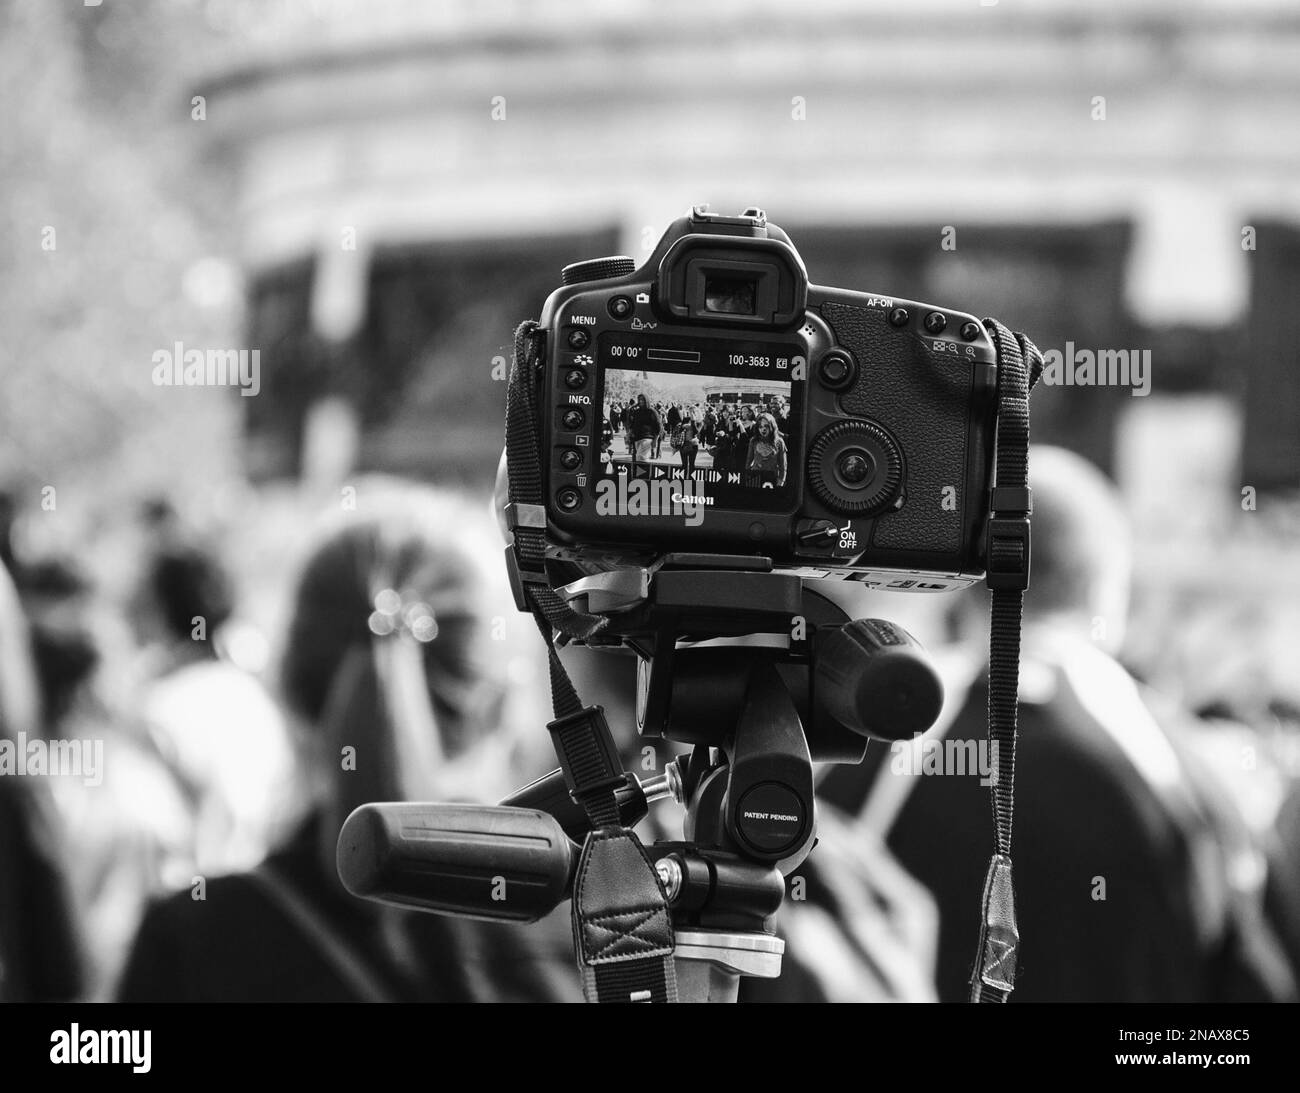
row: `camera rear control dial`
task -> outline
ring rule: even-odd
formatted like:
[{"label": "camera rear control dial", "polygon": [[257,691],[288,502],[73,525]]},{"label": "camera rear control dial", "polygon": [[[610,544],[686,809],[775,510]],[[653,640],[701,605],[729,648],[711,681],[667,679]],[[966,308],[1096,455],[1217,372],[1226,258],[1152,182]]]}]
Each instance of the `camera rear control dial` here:
[{"label": "camera rear control dial", "polygon": [[838,421],[821,432],[813,441],[808,457],[808,479],[814,493],[830,510],[849,515],[867,515],[890,508],[898,497],[902,484],[902,459],[897,444],[888,431],[875,422],[858,419]]}]

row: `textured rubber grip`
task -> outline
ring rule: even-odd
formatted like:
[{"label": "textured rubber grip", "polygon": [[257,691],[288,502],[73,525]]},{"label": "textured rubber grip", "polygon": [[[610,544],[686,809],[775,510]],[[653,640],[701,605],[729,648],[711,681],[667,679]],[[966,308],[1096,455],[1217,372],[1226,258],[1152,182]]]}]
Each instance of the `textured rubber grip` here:
[{"label": "textured rubber grip", "polygon": [[554,817],[533,809],[455,804],[384,803],[363,805],[350,815],[340,831],[337,849],[337,869],[344,887],[354,895],[406,907],[450,915],[500,921],[531,922],[545,916],[568,896],[578,851]]}]

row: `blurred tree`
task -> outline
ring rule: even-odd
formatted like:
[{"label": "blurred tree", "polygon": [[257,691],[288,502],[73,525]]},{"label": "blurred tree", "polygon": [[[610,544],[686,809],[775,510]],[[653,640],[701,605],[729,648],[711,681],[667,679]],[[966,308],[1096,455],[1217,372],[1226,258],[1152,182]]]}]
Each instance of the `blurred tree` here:
[{"label": "blurred tree", "polygon": [[224,189],[197,157],[199,121],[192,121],[189,87],[205,49],[217,41],[198,6],[151,1],[90,7],[10,0],[0,5],[0,171],[0,237],[0,297],[5,301],[0,366],[6,385],[0,404],[0,480],[14,487],[20,508],[41,513],[42,487],[54,486],[56,509],[38,522],[53,541],[78,541],[101,517],[147,489],[212,498],[234,474],[238,394],[230,389],[156,387],[152,381],[152,353],[180,341],[198,347],[238,346],[237,292],[220,296],[220,264],[209,257],[221,247]]}]

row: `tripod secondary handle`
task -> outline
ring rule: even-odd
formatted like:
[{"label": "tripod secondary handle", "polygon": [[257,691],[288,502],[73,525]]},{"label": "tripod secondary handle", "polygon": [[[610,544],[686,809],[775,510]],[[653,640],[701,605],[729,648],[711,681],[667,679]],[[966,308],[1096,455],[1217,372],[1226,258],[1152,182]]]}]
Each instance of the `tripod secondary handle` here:
[{"label": "tripod secondary handle", "polygon": [[943,685],[940,675],[921,644],[899,625],[880,619],[858,619],[826,634],[818,647],[814,683],[815,698],[843,725],[861,734],[887,740],[905,739],[929,729],[936,722],[943,705]]},{"label": "tripod secondary handle", "polygon": [[568,896],[578,852],[555,817],[533,809],[462,804],[383,803],[362,805],[349,816],[341,829],[337,849],[337,869],[344,887],[354,895],[428,912],[499,921],[532,922],[544,917]]}]

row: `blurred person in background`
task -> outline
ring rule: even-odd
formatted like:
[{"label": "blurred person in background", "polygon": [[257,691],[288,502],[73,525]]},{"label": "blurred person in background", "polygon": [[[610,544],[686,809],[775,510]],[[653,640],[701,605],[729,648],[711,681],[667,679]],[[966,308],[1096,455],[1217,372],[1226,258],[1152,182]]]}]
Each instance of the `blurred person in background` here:
[{"label": "blurred person in background", "polygon": [[19,504],[13,492],[8,489],[0,489],[0,563],[7,571],[11,579],[18,573],[14,543],[15,529],[19,513]]},{"label": "blurred person in background", "polygon": [[84,987],[81,944],[76,926],[65,866],[66,841],[50,796],[49,780],[41,776],[18,775],[17,749],[42,737],[39,692],[32,664],[27,627],[6,568],[0,565],[0,744],[9,754],[9,760],[0,766],[0,1001],[65,1001],[79,996]]},{"label": "blurred person in background", "polygon": [[292,787],[295,758],[284,719],[262,682],[221,654],[223,629],[234,615],[234,592],[219,560],[187,535],[170,509],[155,503],[146,508],[145,523],[151,539],[129,610],[131,624],[143,655],[145,680],[135,701],[144,731],[175,778],[193,818],[192,860],[198,874],[211,875],[253,868],[264,856],[287,820],[283,810]]},{"label": "blurred person in background", "polygon": [[50,798],[65,839],[62,858],[75,921],[80,925],[83,962],[81,996],[96,1000],[108,997],[148,896],[187,883],[192,875],[192,822],[179,787],[121,699],[119,680],[125,673],[129,640],[109,625],[106,596],[79,558],[52,556],[26,558],[13,551],[22,608],[30,624],[37,682],[40,731],[46,740],[79,747],[98,760],[95,771],[51,773],[40,787],[30,791],[30,800]]},{"label": "blurred person in background", "polygon": [[781,978],[776,980],[743,980],[739,1000],[747,1002],[936,1002],[935,979],[939,916],[933,897],[867,825],[825,801],[818,801],[816,848],[794,875],[806,881],[801,899],[787,899],[778,916],[778,926],[788,945]]},{"label": "blurred person in background", "polygon": [[48,726],[62,723],[70,714],[100,665],[100,652],[96,635],[90,622],[98,592],[92,577],[76,558],[46,557],[21,565],[16,578],[20,600],[30,626],[32,650],[41,696],[42,711]]},{"label": "blurred person in background", "polygon": [[14,492],[0,489],[0,559],[17,593],[21,612],[26,619],[31,658],[39,686],[41,714],[47,726],[63,721],[100,663],[100,651],[88,620],[97,591],[90,573],[79,557],[51,553],[29,558],[18,548],[20,524],[27,515]]},{"label": "blurred person in background", "polygon": [[496,551],[474,552],[471,513],[449,498],[415,486],[358,486],[359,509],[325,534],[306,561],[294,595],[280,674],[284,698],[296,718],[308,801],[302,824],[255,870],[209,881],[201,899],[186,891],[153,905],[141,928],[118,995],[125,1000],[256,1000],[367,1001],[581,1000],[566,918],[559,916],[529,927],[469,921],[401,910],[353,897],[343,889],[336,872],[336,837],[347,814],[364,802],[406,800],[496,800],[514,785],[509,734],[497,731],[506,695],[490,640],[482,558],[497,559]]},{"label": "blurred person in background", "polygon": [[1192,746],[1226,783],[1253,839],[1266,856],[1266,906],[1286,950],[1292,974],[1300,980],[1300,676],[1295,667],[1300,646],[1300,612],[1283,591],[1264,601],[1239,598],[1230,584],[1224,584],[1218,600],[1188,604],[1180,619],[1180,628],[1164,648],[1178,669],[1175,676],[1184,698],[1199,713]]},{"label": "blurred person in background", "polygon": [[[1265,915],[1277,932],[1292,976],[1300,982],[1300,714],[1300,678],[1293,669],[1300,640],[1293,607],[1282,594],[1270,602],[1233,602],[1227,589],[1222,603],[1188,603],[1178,617],[1178,631],[1168,635],[1163,649],[1180,669],[1169,680],[1198,715],[1187,724],[1187,744],[1228,792],[1245,826],[1245,837],[1263,856]],[[1159,709],[1172,705],[1161,696]]]},{"label": "blurred person in background", "polygon": [[[1112,487],[1089,463],[1062,449],[1034,447],[1030,461],[1034,500],[1034,552],[1023,634],[1013,851],[1021,948],[1014,1000],[1027,1001],[1190,1001],[1294,998],[1295,984],[1262,907],[1261,858],[1225,789],[1188,746],[1185,719],[1144,693],[1113,657],[1123,638],[1131,574],[1127,524]],[[941,914],[937,985],[942,1000],[965,1000],[979,931],[980,895],[994,838],[989,791],[976,771],[921,774],[893,762],[903,744],[870,749],[863,768],[837,768],[822,785],[822,793],[881,834],[909,870],[934,893]],[[987,600],[974,590],[961,597],[957,613],[960,648],[940,723],[922,742],[957,743],[966,756],[986,747]]]}]

